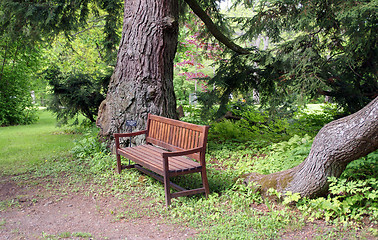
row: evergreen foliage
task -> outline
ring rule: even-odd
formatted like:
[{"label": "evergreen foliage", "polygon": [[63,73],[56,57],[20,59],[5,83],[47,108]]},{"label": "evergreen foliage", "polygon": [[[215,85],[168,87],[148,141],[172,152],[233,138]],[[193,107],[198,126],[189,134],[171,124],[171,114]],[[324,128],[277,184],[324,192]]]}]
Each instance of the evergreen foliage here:
[{"label": "evergreen foliage", "polygon": [[[117,32],[122,16],[122,2],[118,0],[41,0],[34,1],[30,0],[22,1],[4,0],[0,4],[0,35],[7,33],[14,39],[20,36],[26,36],[24,40],[32,43],[36,41],[45,41],[54,37],[61,32],[65,33],[68,38],[71,31],[76,31],[87,23],[89,15],[93,15],[105,19],[104,33],[107,34],[103,44],[110,53],[115,50],[119,40],[119,35]],[[106,14],[99,14],[105,12]]]},{"label": "evergreen foliage", "polygon": [[250,17],[234,18],[242,30],[243,34],[239,40],[247,43],[261,34],[268,36],[274,46],[265,51],[259,50],[249,56],[233,55],[229,61],[220,63],[220,67],[214,80],[218,87],[218,102],[222,107],[227,95],[231,92],[240,91],[253,87],[259,91],[263,103],[269,102],[271,106],[276,106],[279,99],[284,99],[294,95],[303,96],[316,96],[320,94],[332,97],[339,104],[349,113],[357,111],[377,96],[378,89],[376,69],[378,52],[376,31],[378,6],[377,1],[346,1],[342,0],[326,1],[306,1],[296,0],[292,1],[278,0],[271,1],[260,0],[256,1],[235,1],[238,3],[242,3],[251,10]]},{"label": "evergreen foliage", "polygon": [[78,123],[78,114],[80,113],[93,123],[95,121],[100,103],[105,99],[105,95],[110,79],[111,74],[105,75],[100,74],[96,75],[85,74],[80,72],[66,73],[62,73],[57,67],[52,67],[45,71],[45,77],[49,82],[52,87],[52,97],[48,107],[48,109],[54,112],[60,123],[66,124],[68,120],[76,117],[76,123]]}]

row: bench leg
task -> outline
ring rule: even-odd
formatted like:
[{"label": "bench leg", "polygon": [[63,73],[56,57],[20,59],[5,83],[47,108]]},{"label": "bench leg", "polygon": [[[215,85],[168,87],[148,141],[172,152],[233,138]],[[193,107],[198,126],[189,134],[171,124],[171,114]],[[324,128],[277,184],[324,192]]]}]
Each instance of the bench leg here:
[{"label": "bench leg", "polygon": [[170,185],[170,182],[168,174],[165,174],[164,179],[165,196],[166,203],[166,207],[170,207],[169,206],[171,203]]},{"label": "bench leg", "polygon": [[210,193],[208,181],[207,176],[206,169],[202,169],[201,174],[203,186],[205,189],[205,195],[207,199],[209,194]]},{"label": "bench leg", "polygon": [[117,165],[117,170],[119,174],[121,173],[122,169],[121,160],[120,155],[116,153]]}]

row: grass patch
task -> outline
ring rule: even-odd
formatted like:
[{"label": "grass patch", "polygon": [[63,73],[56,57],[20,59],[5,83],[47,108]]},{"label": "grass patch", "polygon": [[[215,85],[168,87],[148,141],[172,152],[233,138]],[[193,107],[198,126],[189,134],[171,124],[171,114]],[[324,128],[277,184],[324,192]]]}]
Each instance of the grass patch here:
[{"label": "grass patch", "polygon": [[56,121],[50,112],[43,110],[39,110],[39,120],[35,124],[15,126],[3,127],[0,128],[0,174],[7,175],[24,173],[31,165],[40,164],[46,161],[68,155],[69,151],[74,145],[74,140],[78,138],[78,136],[73,134],[68,134],[61,129],[56,127]]},{"label": "grass patch", "polygon": [[50,234],[44,233],[42,234],[42,238],[47,240],[70,239],[77,239],[75,238],[84,239],[92,239],[92,234],[83,232],[73,232],[75,233],[67,232],[63,232],[57,235]]}]

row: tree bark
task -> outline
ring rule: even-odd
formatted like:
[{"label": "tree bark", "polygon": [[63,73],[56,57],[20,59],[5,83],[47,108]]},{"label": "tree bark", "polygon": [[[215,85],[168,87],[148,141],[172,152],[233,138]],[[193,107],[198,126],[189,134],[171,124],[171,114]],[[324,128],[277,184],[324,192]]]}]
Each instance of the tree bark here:
[{"label": "tree bark", "polygon": [[113,132],[127,132],[126,120],[137,120],[137,126],[132,130],[139,130],[144,129],[148,113],[151,113],[171,118],[177,118],[176,107],[176,99],[173,87],[173,62],[177,47],[178,29],[178,0],[125,0],[124,5],[124,20],[122,33],[122,37],[118,53],[116,66],[110,82],[106,99],[101,103],[98,114],[97,125],[101,128],[100,135],[113,146]]},{"label": "tree bark", "polygon": [[283,193],[288,191],[300,193],[302,197],[314,197],[324,195],[328,192],[328,177],[339,177],[345,169],[347,164],[378,149],[378,97],[358,112],[343,118],[334,121],[324,126],[319,132],[315,138],[312,147],[308,156],[303,163],[291,169],[267,175],[253,173],[247,176],[244,181],[246,184],[252,181],[258,183],[261,187],[262,193],[270,188],[274,188]]}]

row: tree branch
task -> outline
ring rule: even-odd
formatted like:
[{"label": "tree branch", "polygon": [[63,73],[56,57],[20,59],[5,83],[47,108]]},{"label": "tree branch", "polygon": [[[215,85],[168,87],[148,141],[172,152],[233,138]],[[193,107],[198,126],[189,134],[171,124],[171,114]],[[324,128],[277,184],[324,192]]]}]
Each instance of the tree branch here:
[{"label": "tree branch", "polygon": [[198,4],[196,0],[185,0],[185,1],[193,11],[204,23],[208,29],[216,39],[225,45],[225,46],[239,54],[247,54],[252,53],[246,49],[243,48],[236,44],[221,32],[211,19],[207,14]]}]

